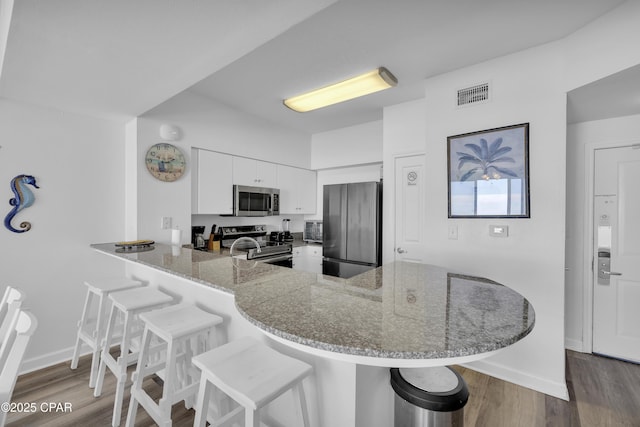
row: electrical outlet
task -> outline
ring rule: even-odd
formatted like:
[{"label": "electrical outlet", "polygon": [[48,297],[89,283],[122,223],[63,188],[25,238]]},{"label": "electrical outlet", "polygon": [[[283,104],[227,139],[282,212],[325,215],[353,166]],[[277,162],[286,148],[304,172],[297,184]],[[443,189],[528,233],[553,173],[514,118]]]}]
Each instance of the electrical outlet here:
[{"label": "electrical outlet", "polygon": [[458,238],[458,229],[457,225],[449,225],[448,230],[448,239],[453,240],[457,240]]},{"label": "electrical outlet", "polygon": [[162,217],[161,220],[161,229],[171,229],[172,225],[172,218],[170,217]]}]

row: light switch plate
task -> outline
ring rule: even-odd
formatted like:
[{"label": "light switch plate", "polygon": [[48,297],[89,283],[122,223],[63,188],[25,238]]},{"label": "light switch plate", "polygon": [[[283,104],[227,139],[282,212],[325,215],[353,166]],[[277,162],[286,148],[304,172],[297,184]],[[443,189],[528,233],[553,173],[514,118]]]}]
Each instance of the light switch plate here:
[{"label": "light switch plate", "polygon": [[489,228],[489,232],[490,236],[495,237],[508,237],[508,235],[509,227],[505,225],[490,225]]},{"label": "light switch plate", "polygon": [[458,238],[458,229],[457,225],[449,225],[448,230],[448,239],[453,240],[457,240]]},{"label": "light switch plate", "polygon": [[171,229],[172,227],[172,218],[170,217],[162,217],[161,220],[161,229]]}]

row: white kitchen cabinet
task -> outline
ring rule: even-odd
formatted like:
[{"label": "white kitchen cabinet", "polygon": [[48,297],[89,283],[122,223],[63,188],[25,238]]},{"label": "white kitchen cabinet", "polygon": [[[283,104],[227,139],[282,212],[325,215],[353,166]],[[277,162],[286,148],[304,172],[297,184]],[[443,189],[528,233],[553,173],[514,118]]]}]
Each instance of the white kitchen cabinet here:
[{"label": "white kitchen cabinet", "polygon": [[322,263],[323,255],[322,246],[318,245],[309,245],[305,246],[293,247],[293,269],[303,271],[322,274]]},{"label": "white kitchen cabinet", "polygon": [[232,214],[233,210],[233,199],[232,160],[233,156],[226,154],[200,149],[192,149],[192,214]]},{"label": "white kitchen cabinet", "polygon": [[276,164],[248,158],[233,156],[233,184],[240,185],[273,188],[277,188],[277,168]]},{"label": "white kitchen cabinet", "polygon": [[317,179],[315,171],[298,168],[282,165],[277,166],[278,177],[277,188],[280,188],[280,214],[316,214],[316,186]]}]

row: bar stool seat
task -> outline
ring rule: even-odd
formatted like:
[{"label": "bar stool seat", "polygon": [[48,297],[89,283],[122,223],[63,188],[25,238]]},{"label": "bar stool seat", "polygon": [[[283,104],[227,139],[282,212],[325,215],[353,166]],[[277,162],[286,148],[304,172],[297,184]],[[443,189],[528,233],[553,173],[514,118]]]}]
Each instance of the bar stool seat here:
[{"label": "bar stool seat", "polygon": [[82,341],[92,349],[92,361],[90,374],[89,387],[94,389],[99,366],[99,360],[105,333],[105,325],[109,302],[107,298],[111,293],[142,286],[142,282],[128,278],[102,278],[104,279],[88,280],[84,282],[87,288],[87,292],[81,318],[77,324],[78,328],[77,336],[71,363],[71,369],[77,369],[80,353]]},{"label": "bar stool seat", "polygon": [[302,380],[312,372],[313,368],[304,362],[282,354],[252,338],[246,337],[224,345],[193,358],[193,364],[201,370],[200,388],[198,396],[194,426],[205,426],[208,416],[209,400],[213,385],[242,406],[227,414],[218,414],[218,419],[210,420],[212,426],[218,426],[232,419],[244,408],[245,416],[245,427],[258,427],[260,423],[259,410],[288,390],[294,390],[294,396],[301,409],[302,422],[305,427],[310,426]]},{"label": "bar stool seat", "polygon": [[[141,314],[173,303],[173,297],[156,289],[148,287],[140,287],[109,294],[112,306],[104,342],[102,346],[102,351],[99,369],[93,396],[99,397],[101,393],[107,366],[116,378],[116,389],[112,422],[112,426],[119,426],[124,396],[124,391],[127,378],[127,367],[137,361],[139,347],[135,341],[142,335],[142,328],[138,318]],[[116,360],[110,352],[110,348],[117,343],[115,333],[117,316],[124,316],[122,336],[120,342],[120,351]]]},{"label": "bar stool seat", "polygon": [[[125,426],[134,426],[138,405],[142,406],[155,422],[160,426],[171,426],[171,407],[175,403],[185,399],[185,406],[191,407],[198,389],[198,373],[192,365],[192,355],[208,351],[217,340],[214,336],[215,327],[224,321],[220,316],[207,312],[191,304],[183,303],[143,314],[139,317],[145,324],[143,337],[136,370],[133,375],[133,384],[131,388],[131,399]],[[145,377],[155,373],[163,378],[163,394],[157,404],[142,387]],[[164,356],[158,361],[151,356],[164,350]],[[164,345],[151,346],[153,337]]]}]

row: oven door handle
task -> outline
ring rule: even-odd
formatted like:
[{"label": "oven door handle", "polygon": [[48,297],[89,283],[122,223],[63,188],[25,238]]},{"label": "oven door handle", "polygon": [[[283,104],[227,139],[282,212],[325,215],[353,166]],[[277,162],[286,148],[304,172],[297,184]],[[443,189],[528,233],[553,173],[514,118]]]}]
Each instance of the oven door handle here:
[{"label": "oven door handle", "polygon": [[284,261],[291,259],[293,256],[290,254],[284,254],[286,255],[269,257],[257,258],[253,258],[254,261],[263,262],[268,262],[266,263]]}]

